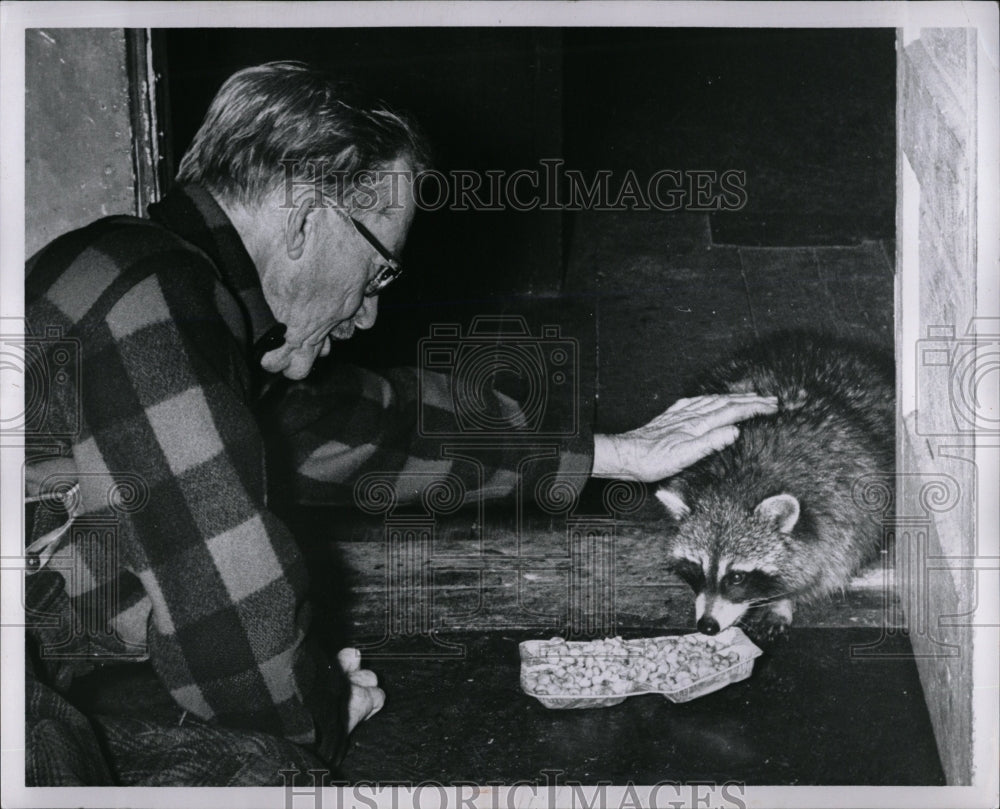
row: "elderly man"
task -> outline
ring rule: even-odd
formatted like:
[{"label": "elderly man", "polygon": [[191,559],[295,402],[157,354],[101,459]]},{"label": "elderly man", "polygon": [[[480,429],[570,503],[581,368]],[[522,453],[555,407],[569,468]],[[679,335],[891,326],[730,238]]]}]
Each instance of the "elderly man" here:
[{"label": "elderly man", "polygon": [[[375,323],[379,292],[393,280],[415,207],[407,183],[426,161],[422,140],[406,120],[379,105],[366,102],[301,64],[278,63],[242,70],[225,82],[180,167],[176,187],[143,218],[110,217],[59,238],[30,259],[26,284],[27,317],[32,334],[58,334],[79,344],[79,383],[54,386],[47,403],[46,430],[28,449],[27,490],[32,507],[27,596],[31,620],[27,680],[27,778],[29,784],[274,784],[282,767],[314,768],[337,763],[351,728],[381,707],[384,696],[351,649],[331,660],[311,635],[306,570],[295,540],[268,507],[264,445],[256,405],[275,374],[302,380],[331,344]],[[286,431],[303,484],[330,493],[364,469],[401,470],[416,457],[433,457],[434,448],[416,434],[413,371],[381,375],[345,370],[317,392],[299,386],[275,422]],[[593,436],[586,430],[566,439],[557,459],[535,465],[530,473],[660,479],[735,439],[735,422],[774,406],[753,396],[683,401],[648,426],[620,436]],[[137,717],[84,716],[63,697],[73,680],[99,663],[148,660],[174,705],[176,721]],[[392,189],[375,187],[378,204],[360,206],[360,176],[376,170],[396,178]],[[288,183],[287,168],[323,172],[323,195],[309,182]],[[516,470],[516,451],[492,458],[496,470]],[[510,398],[497,392],[496,409],[515,420]],[[310,411],[303,430],[290,415]],[[103,534],[83,529],[96,524],[113,526]]]}]

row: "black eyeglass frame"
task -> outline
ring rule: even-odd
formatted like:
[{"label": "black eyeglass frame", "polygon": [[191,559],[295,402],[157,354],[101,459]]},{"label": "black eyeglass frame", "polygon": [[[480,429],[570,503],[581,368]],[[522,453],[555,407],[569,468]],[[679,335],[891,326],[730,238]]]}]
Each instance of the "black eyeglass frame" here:
[{"label": "black eyeglass frame", "polygon": [[364,297],[374,297],[379,294],[402,273],[401,262],[370,232],[366,226],[339,208],[335,209],[351,224],[354,229],[380,257],[384,263],[380,266],[375,276],[366,287],[364,293]]}]

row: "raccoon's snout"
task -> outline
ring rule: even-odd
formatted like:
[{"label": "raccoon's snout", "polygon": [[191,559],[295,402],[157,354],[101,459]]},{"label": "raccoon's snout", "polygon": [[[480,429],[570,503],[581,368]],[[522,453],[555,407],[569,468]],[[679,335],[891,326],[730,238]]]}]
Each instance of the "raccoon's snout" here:
[{"label": "raccoon's snout", "polygon": [[747,610],[748,606],[747,602],[733,602],[716,594],[699,593],[695,600],[696,625],[699,632],[706,635],[714,635],[738,622]]},{"label": "raccoon's snout", "polygon": [[715,635],[720,631],[720,627],[717,621],[713,618],[709,616],[704,616],[697,621],[697,630],[703,634],[710,635]]}]

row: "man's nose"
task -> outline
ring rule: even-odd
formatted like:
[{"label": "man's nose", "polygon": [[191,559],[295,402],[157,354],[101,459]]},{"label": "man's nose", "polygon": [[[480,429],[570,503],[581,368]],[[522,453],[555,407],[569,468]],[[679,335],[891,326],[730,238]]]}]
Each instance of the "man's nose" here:
[{"label": "man's nose", "polygon": [[376,321],[378,310],[378,296],[364,297],[361,307],[353,319],[354,325],[358,328],[363,329],[367,329],[372,327]]}]

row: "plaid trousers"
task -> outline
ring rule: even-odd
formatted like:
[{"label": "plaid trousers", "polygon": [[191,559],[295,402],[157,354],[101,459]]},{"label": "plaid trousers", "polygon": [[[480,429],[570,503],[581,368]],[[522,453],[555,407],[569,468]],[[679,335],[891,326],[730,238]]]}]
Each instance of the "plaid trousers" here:
[{"label": "plaid trousers", "polygon": [[38,680],[29,666],[26,675],[26,786],[284,786],[281,770],[307,771],[329,769],[318,757],[289,741],[262,733],[225,728],[182,715],[178,708],[176,721],[168,722],[161,709],[155,718],[113,715],[85,715],[56,691]]},{"label": "plaid trousers", "polygon": [[[328,766],[312,753],[286,739],[263,733],[222,727],[184,714],[147,665],[124,663],[94,672],[80,682],[89,682],[100,696],[82,700],[74,699],[69,666],[54,666],[38,657],[36,640],[30,632],[27,639],[25,678],[26,695],[25,786],[281,786],[285,783],[280,770],[329,770]],[[47,577],[44,572],[30,578],[29,587],[43,604],[64,597],[55,576]],[[83,710],[72,703],[83,703]]]}]

